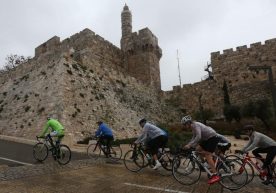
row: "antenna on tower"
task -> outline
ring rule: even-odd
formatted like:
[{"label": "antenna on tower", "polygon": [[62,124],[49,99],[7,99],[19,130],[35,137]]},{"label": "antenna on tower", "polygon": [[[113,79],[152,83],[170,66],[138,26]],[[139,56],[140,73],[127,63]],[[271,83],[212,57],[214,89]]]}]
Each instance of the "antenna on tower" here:
[{"label": "antenna on tower", "polygon": [[181,81],[180,68],[179,62],[179,58],[178,49],[177,50],[177,55],[178,69],[179,76],[180,88],[182,84]]}]

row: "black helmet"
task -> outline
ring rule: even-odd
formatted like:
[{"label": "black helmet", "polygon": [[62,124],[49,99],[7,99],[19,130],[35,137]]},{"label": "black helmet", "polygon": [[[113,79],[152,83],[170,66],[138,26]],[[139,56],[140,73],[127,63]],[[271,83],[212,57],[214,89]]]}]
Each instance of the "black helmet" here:
[{"label": "black helmet", "polygon": [[95,122],[99,125],[103,123],[103,122],[99,120],[100,121]]},{"label": "black helmet", "polygon": [[144,118],[143,118],[139,120],[139,124],[141,125],[141,124],[146,122],[148,121]]},{"label": "black helmet", "polygon": [[254,131],[255,127],[254,129],[254,125],[245,125],[243,129],[243,130],[248,131]]}]

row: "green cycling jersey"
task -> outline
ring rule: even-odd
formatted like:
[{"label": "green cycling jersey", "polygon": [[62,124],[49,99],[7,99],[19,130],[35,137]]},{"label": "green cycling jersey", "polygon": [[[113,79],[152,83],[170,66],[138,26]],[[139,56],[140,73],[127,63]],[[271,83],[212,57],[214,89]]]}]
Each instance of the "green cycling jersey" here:
[{"label": "green cycling jersey", "polygon": [[52,132],[55,131],[57,132],[57,136],[63,136],[64,134],[64,129],[60,122],[59,121],[54,119],[49,119],[51,120],[48,120],[40,136],[41,137],[45,136],[45,135],[48,131],[49,128],[51,128]]}]

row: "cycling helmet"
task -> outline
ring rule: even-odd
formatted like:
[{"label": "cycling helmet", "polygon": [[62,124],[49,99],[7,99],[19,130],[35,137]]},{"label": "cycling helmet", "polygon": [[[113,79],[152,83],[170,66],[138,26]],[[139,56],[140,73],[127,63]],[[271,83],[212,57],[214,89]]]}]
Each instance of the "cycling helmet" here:
[{"label": "cycling helmet", "polygon": [[245,125],[243,129],[243,130],[248,131],[254,131],[254,125]]},{"label": "cycling helmet", "polygon": [[100,125],[104,122],[100,120],[96,122],[99,126]]},{"label": "cycling helmet", "polygon": [[192,117],[189,115],[184,116],[181,120],[181,124],[185,124],[189,122],[192,122]]},{"label": "cycling helmet", "polygon": [[146,122],[148,121],[144,118],[143,118],[139,120],[139,124],[141,125],[141,124]]}]

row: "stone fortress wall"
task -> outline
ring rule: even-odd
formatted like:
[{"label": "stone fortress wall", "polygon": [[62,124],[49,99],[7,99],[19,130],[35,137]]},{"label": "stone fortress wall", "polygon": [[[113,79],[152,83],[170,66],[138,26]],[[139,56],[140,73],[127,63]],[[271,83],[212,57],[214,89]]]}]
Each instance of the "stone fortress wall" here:
[{"label": "stone fortress wall", "polygon": [[[35,57],[26,63],[20,65],[11,71],[0,76],[0,83],[1,87],[0,98],[0,134],[16,136],[34,139],[41,131],[48,115],[58,118],[66,128],[66,143],[76,142],[81,131],[96,131],[96,120],[102,120],[112,127],[117,138],[134,137],[140,132],[138,121],[141,117],[146,117],[157,122],[165,122],[172,117],[179,117],[172,107],[165,105],[160,96],[160,73],[155,73],[157,84],[153,82],[151,73],[152,69],[151,62],[159,66],[159,59],[153,58],[155,54],[151,48],[147,47],[152,45],[139,43],[144,40],[148,43],[153,41],[157,46],[157,39],[147,28],[132,34],[135,50],[122,50],[88,29],[84,30],[62,41],[56,35],[35,49]],[[135,57],[141,57],[145,63],[143,71],[149,79],[143,78],[144,74],[134,75],[135,71],[140,68],[141,61],[135,62],[132,54],[126,53],[128,51],[134,52]],[[169,116],[162,112],[169,112]]]},{"label": "stone fortress wall", "polygon": [[199,102],[198,97],[201,95],[202,104],[205,109],[210,109],[217,113],[217,117],[221,117],[224,103],[223,98],[223,91],[222,89],[224,80],[226,81],[228,88],[231,103],[235,105],[243,105],[250,100],[256,100],[266,98],[272,100],[268,79],[268,72],[263,70],[255,71],[249,70],[249,66],[271,66],[274,79],[276,78],[276,39],[266,40],[264,44],[260,42],[251,44],[250,47],[244,46],[237,47],[235,51],[231,48],[222,51],[224,53],[216,52],[211,53],[211,63],[213,79],[201,81],[196,83],[183,85],[181,89],[180,86],[173,87],[173,90],[167,93],[167,97],[173,98],[176,93],[181,96],[179,98],[181,106],[191,114],[199,110]]}]

